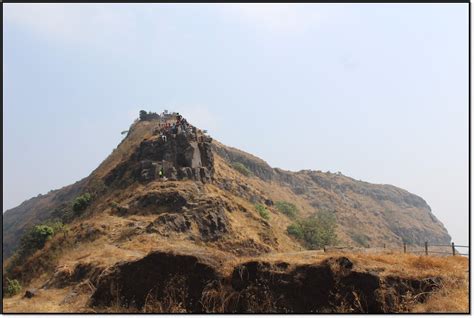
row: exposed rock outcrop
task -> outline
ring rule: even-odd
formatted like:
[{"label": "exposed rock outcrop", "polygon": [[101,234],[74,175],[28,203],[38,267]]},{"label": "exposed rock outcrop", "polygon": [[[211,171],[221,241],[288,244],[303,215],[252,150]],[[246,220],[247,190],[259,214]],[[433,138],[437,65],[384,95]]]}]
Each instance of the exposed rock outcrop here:
[{"label": "exposed rock outcrop", "polygon": [[344,312],[375,313],[397,312],[405,309],[404,296],[415,293],[425,293],[425,296],[439,286],[440,281],[437,277],[424,280],[408,279],[396,277],[383,277],[373,272],[360,271],[354,268],[353,263],[345,257],[338,258],[329,258],[320,264],[292,266],[285,262],[273,263],[252,261],[238,266],[234,269],[232,276],[232,287],[239,292],[239,300],[233,311],[245,313],[260,312],[277,312],[302,313],[335,312],[344,310],[339,306],[346,306]]},{"label": "exposed rock outcrop", "polygon": [[231,229],[229,221],[226,215],[226,208],[224,203],[216,199],[189,204],[185,212],[172,212],[162,214],[146,228],[148,232],[157,232],[163,235],[167,235],[173,232],[189,232],[193,224],[195,224],[199,232],[199,239],[206,241],[214,241],[220,238],[225,234],[229,233]]},{"label": "exposed rock outcrop", "polygon": [[163,176],[171,180],[192,180],[206,182],[211,182],[214,171],[214,161],[213,154],[211,150],[211,138],[202,134],[180,131],[178,134],[164,133],[160,136],[153,136],[152,138],[142,141],[138,147],[128,160],[119,164],[105,176],[104,181],[106,185],[116,185],[120,187],[125,187],[135,181],[145,182],[149,182],[160,178],[160,169],[163,173]]},{"label": "exposed rock outcrop", "polygon": [[90,301],[90,306],[107,306],[118,303],[125,307],[143,308],[150,299],[162,303],[171,297],[166,288],[176,288],[172,295],[174,303],[181,303],[185,312],[266,313],[320,313],[341,312],[368,313],[387,313],[404,311],[412,304],[406,301],[413,294],[419,295],[417,300],[423,302],[429,294],[438,288],[442,282],[439,277],[430,277],[423,279],[414,279],[391,276],[381,276],[377,273],[357,269],[351,260],[345,257],[329,258],[318,264],[303,264],[297,265],[286,262],[273,262],[251,261],[236,266],[229,277],[225,277],[217,269],[220,263],[212,260],[210,255],[202,254],[194,255],[174,254],[167,252],[154,252],[137,261],[119,263],[103,272],[98,280],[98,286]]},{"label": "exposed rock outcrop", "polygon": [[143,308],[149,298],[158,301],[164,301],[166,297],[171,297],[167,293],[172,289],[178,293],[176,301],[181,301],[187,312],[203,312],[201,301],[203,290],[210,284],[221,279],[215,268],[219,267],[219,262],[215,260],[213,255],[184,255],[167,252],[154,252],[141,259],[136,261],[120,263],[102,273],[98,280],[98,286],[91,298],[91,306],[109,306],[118,302],[121,306]]}]

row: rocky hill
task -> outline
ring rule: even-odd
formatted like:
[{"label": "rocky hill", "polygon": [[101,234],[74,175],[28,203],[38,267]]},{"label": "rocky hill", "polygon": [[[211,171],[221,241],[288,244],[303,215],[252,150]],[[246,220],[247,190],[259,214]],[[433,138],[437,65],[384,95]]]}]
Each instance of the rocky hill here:
[{"label": "rocky hill", "polygon": [[[111,306],[110,281],[119,277],[125,286],[136,283],[133,273],[146,271],[147,266],[178,266],[187,272],[200,268],[198,277],[186,277],[194,290],[186,298],[186,311],[203,311],[196,299],[201,297],[206,282],[226,275],[214,271],[221,266],[235,266],[241,258],[302,251],[307,247],[302,239],[289,234],[289,225],[328,213],[334,217],[336,239],[333,243],[355,246],[386,246],[400,247],[403,242],[420,245],[427,241],[434,243],[450,243],[450,236],[423,199],[402,189],[389,185],[377,185],[355,180],[344,175],[308,170],[293,172],[272,168],[263,160],[237,149],[223,145],[175,114],[143,116],[133,123],[125,138],[104,162],[86,178],[72,185],[26,201],[19,206],[4,213],[3,230],[4,256],[14,255],[3,264],[8,275],[26,284],[60,288],[81,282],[86,278],[95,291],[88,301],[88,306]],[[35,225],[55,221],[65,224],[61,233],[50,237],[41,249],[27,255],[19,256],[21,238]],[[143,307],[149,288],[139,290],[135,284],[129,294],[121,295],[125,304]],[[325,263],[317,270],[326,271],[335,266],[350,266]],[[280,208],[282,202],[294,208],[291,215]],[[238,305],[237,311],[245,311],[252,306],[247,303]],[[374,311],[382,311],[381,303],[373,304]],[[250,271],[253,265],[245,264],[245,270]],[[318,308],[294,307],[312,311]],[[183,258],[170,257],[170,253]],[[236,285],[247,284],[251,282],[240,282]],[[156,280],[166,279],[158,275]]]}]

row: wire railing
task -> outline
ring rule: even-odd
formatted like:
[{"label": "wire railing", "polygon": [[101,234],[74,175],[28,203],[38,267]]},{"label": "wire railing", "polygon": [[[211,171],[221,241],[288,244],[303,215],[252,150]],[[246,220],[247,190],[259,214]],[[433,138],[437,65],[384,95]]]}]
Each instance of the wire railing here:
[{"label": "wire railing", "polygon": [[[431,254],[444,255],[450,255],[454,256],[458,255],[463,256],[469,256],[469,245],[457,245],[453,242],[450,244],[430,244],[429,242],[425,242],[424,245],[415,245],[415,246],[405,243],[401,246],[395,247],[392,246],[388,248],[392,249],[390,250],[397,249],[403,250],[403,253],[409,253],[429,255]],[[362,247],[348,246],[324,246],[323,250],[326,252],[333,250],[350,250],[359,249]],[[387,245],[383,243],[383,246],[372,246],[368,245],[362,248],[366,249],[370,248],[381,249],[387,249]],[[457,249],[467,249],[467,253],[462,253]],[[416,247],[417,249],[411,249]],[[420,247],[424,249],[419,249]]]}]

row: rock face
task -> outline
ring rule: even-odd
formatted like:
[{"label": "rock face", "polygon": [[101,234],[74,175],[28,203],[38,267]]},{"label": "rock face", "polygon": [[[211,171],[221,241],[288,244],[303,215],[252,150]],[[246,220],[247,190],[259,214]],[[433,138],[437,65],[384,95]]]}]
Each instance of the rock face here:
[{"label": "rock face", "polygon": [[214,268],[219,265],[209,256],[182,255],[163,252],[154,252],[137,261],[120,263],[104,272],[99,278],[97,288],[91,298],[90,305],[95,306],[110,306],[118,301],[121,306],[143,308],[150,297],[156,301],[164,301],[171,291],[178,292],[177,297],[186,311],[195,313],[204,312],[200,301],[204,289],[211,283],[219,280],[219,276]]},{"label": "rock face", "polygon": [[199,239],[205,241],[215,241],[230,231],[230,224],[222,206],[216,205],[212,206],[195,208],[184,213],[165,213],[156,218],[147,228],[147,232],[151,233],[156,232],[166,236],[173,232],[189,232],[193,224],[195,224],[199,231]]},{"label": "rock face", "polygon": [[319,265],[301,265],[292,268],[289,263],[248,262],[240,265],[235,268],[232,275],[232,288],[239,292],[239,301],[234,308],[235,312],[249,313],[254,312],[294,312],[301,313],[334,312],[334,307],[343,304],[350,308],[352,312],[383,313],[401,311],[405,305],[402,298],[410,293],[428,293],[434,290],[439,284],[439,279],[435,278],[420,280],[401,279],[397,277],[381,277],[377,273],[360,271],[353,268],[353,263],[345,257],[327,259]]},{"label": "rock face", "polygon": [[117,185],[120,186],[126,186],[135,181],[149,182],[160,178],[159,173],[162,168],[165,177],[171,180],[192,180],[206,182],[210,182],[214,172],[214,160],[211,145],[212,139],[204,135],[197,133],[187,133],[181,130],[178,134],[164,133],[160,136],[155,136],[150,139],[142,141],[137,149],[130,157],[128,161],[122,163],[112,170],[104,179],[105,184],[109,186]]},{"label": "rock face", "polygon": [[182,184],[170,181],[162,184],[159,190],[148,191],[143,194],[132,199],[127,207],[117,206],[114,210],[114,214],[123,217],[129,217],[135,215],[155,215],[158,217],[146,227],[146,233],[159,233],[160,235],[168,237],[171,233],[191,233],[192,228],[197,229],[198,239],[208,242],[217,240],[231,232],[230,220],[226,214],[235,209],[234,205],[226,199],[217,197],[210,197],[206,195],[203,185],[198,183],[190,183]]},{"label": "rock face", "polygon": [[[103,272],[98,279],[97,288],[90,300],[90,306],[109,306],[113,304],[141,309],[152,300],[160,305],[158,310],[163,310],[162,304],[169,302],[180,304],[185,312],[256,313],[316,313],[327,312],[380,313],[399,312],[405,310],[409,304],[405,299],[411,295],[419,295],[418,301],[422,302],[441,284],[441,278],[434,277],[421,280],[379,275],[379,273],[357,270],[351,260],[345,257],[329,258],[318,264],[306,264],[296,265],[285,262],[272,262],[252,261],[237,265],[230,276],[226,277],[216,270],[220,263],[213,260],[214,256],[204,254],[198,255],[175,254],[167,252],[154,252],[137,261],[119,263]],[[150,307],[147,312],[153,312],[156,308]],[[170,287],[175,291],[170,293]]]}]

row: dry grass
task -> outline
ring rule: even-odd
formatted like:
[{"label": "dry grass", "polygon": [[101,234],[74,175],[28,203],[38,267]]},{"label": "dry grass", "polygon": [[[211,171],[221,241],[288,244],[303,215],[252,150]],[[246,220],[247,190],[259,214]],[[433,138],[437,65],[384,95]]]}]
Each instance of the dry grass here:
[{"label": "dry grass", "polygon": [[432,294],[425,303],[420,304],[416,304],[412,310],[412,312],[421,313],[469,313],[469,302],[468,295],[469,295],[467,279],[461,280],[459,279],[446,277],[438,292]]},{"label": "dry grass", "polygon": [[64,300],[71,292],[73,288],[66,288],[62,289],[56,289],[40,290],[37,296],[31,299],[23,298],[24,291],[18,295],[10,298],[3,298],[3,311],[6,313],[68,313],[81,312],[86,310],[86,305],[89,295],[85,294],[81,294],[74,298],[73,301],[65,303]]},{"label": "dry grass", "polygon": [[391,252],[368,252],[362,249],[360,252],[342,251],[337,251],[325,252],[321,250],[316,250],[312,251],[307,251],[284,253],[274,253],[255,258],[255,257],[243,258],[247,261],[256,259],[271,262],[284,261],[293,264],[317,264],[329,257],[345,256],[352,260],[357,267],[362,269],[383,268],[382,275],[395,275],[405,277],[417,277],[440,276],[464,278],[468,267],[468,259],[461,256],[449,256],[445,257],[437,256],[419,256],[407,253]]}]

